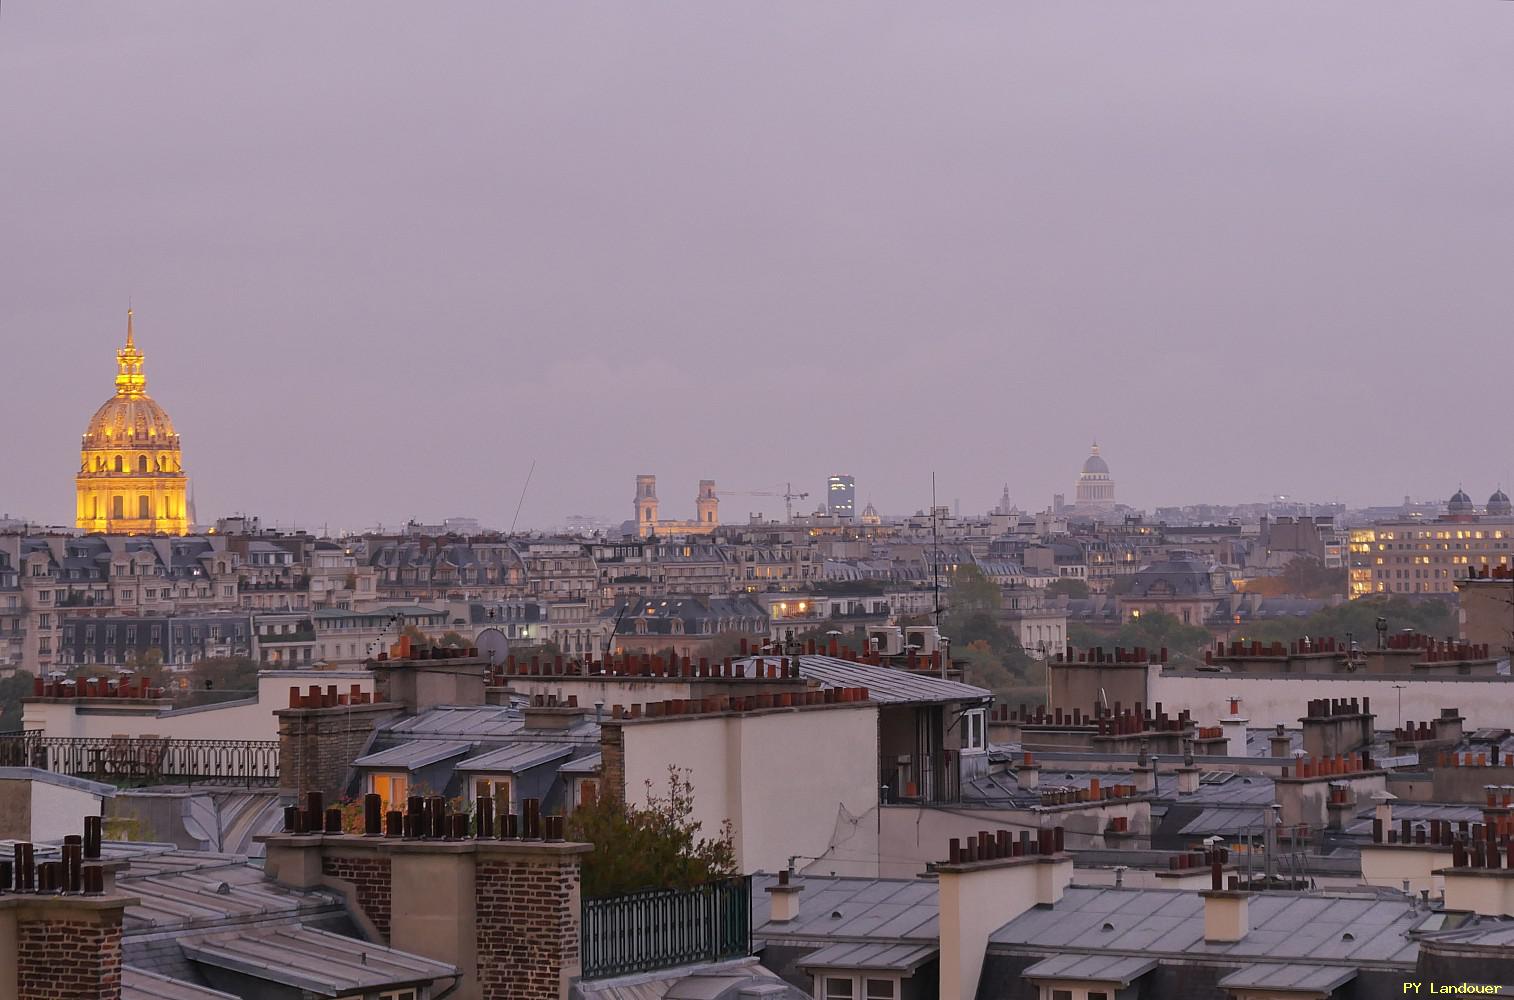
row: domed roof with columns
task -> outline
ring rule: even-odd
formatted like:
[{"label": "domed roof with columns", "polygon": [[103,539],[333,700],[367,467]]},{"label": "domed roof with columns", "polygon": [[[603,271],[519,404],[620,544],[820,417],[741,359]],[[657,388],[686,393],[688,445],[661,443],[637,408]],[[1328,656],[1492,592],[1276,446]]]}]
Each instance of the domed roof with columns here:
[{"label": "domed roof with columns", "polygon": [[1110,471],[1108,465],[1100,455],[1099,445],[1095,442],[1092,446],[1091,453],[1082,466],[1082,476],[1108,476]]},{"label": "domed roof with columns", "polygon": [[135,345],[132,312],[128,310],[126,345],[117,351],[116,394],[101,405],[90,419],[82,438],[81,461],[76,483],[77,510],[75,523],[81,530],[130,534],[166,533],[183,535],[188,529],[186,478],[183,471],[180,439],[166,411],[146,393],[143,353]]}]

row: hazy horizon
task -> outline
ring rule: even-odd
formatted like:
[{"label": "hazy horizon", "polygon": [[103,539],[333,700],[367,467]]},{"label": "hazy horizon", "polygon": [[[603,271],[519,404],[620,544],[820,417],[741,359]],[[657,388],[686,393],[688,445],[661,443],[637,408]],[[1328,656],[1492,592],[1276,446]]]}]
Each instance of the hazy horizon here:
[{"label": "hazy horizon", "polygon": [[[1260,501],[1276,494],[1356,506],[1514,487],[1514,463],[1495,446],[1511,315],[1514,5],[1493,0],[1031,4],[516,5],[77,3],[7,0],[0,18],[0,338],[5,360],[2,512],[71,524],[80,432],[109,394],[130,300],[149,387],[181,432],[201,522],[242,510],[274,523],[352,528],[463,515],[507,528],[534,459],[521,527],[549,527],[571,514],[629,517],[636,473],[656,473],[664,517],[689,517],[699,478],[729,490],[805,489],[812,510],[833,471],[857,477],[857,502],[901,514],[939,502],[981,512],[1009,495],[1031,512],[1072,489],[1091,440],[1099,440],[1122,501],[1135,507]],[[782,515],[782,500],[727,496],[722,519]]]}]

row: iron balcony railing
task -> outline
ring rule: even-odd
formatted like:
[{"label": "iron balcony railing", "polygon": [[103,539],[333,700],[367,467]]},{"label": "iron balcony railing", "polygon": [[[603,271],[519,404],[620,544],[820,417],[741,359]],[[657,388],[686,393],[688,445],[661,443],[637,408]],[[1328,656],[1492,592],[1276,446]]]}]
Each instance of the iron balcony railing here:
[{"label": "iron balcony railing", "polygon": [[171,784],[207,784],[253,786],[276,786],[279,778],[279,742],[179,739],[147,735],[84,738],[48,737],[37,731],[0,733],[0,766],[25,766],[120,785]]},{"label": "iron balcony railing", "polygon": [[590,980],[744,957],[751,953],[751,883],[749,877],[738,877],[699,885],[686,890],[652,890],[619,896],[584,900],[582,905],[581,954],[584,979]]}]

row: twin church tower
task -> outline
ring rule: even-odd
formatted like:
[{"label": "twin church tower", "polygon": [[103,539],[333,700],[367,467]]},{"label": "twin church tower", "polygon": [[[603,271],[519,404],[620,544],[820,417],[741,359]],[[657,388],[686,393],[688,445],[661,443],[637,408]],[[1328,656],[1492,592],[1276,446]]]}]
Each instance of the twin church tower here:
[{"label": "twin church tower", "polygon": [[117,351],[116,393],[99,408],[89,422],[82,439],[81,462],[76,481],[76,526],[83,531],[117,534],[186,534],[190,524],[187,500],[187,478],[183,468],[180,438],[164,409],[147,394],[143,354],[135,345],[132,312],[128,310],[125,346]]}]

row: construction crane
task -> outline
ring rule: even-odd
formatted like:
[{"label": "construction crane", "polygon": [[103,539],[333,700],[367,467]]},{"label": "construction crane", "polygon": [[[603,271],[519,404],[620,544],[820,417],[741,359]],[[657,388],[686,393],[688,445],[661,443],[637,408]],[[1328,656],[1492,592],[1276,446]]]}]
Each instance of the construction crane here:
[{"label": "construction crane", "polygon": [[747,496],[780,497],[785,500],[786,523],[792,523],[792,502],[797,499],[807,499],[809,495],[807,492],[793,492],[791,483],[783,483],[785,488],[782,492],[772,491],[748,491],[716,490],[716,496]]}]

